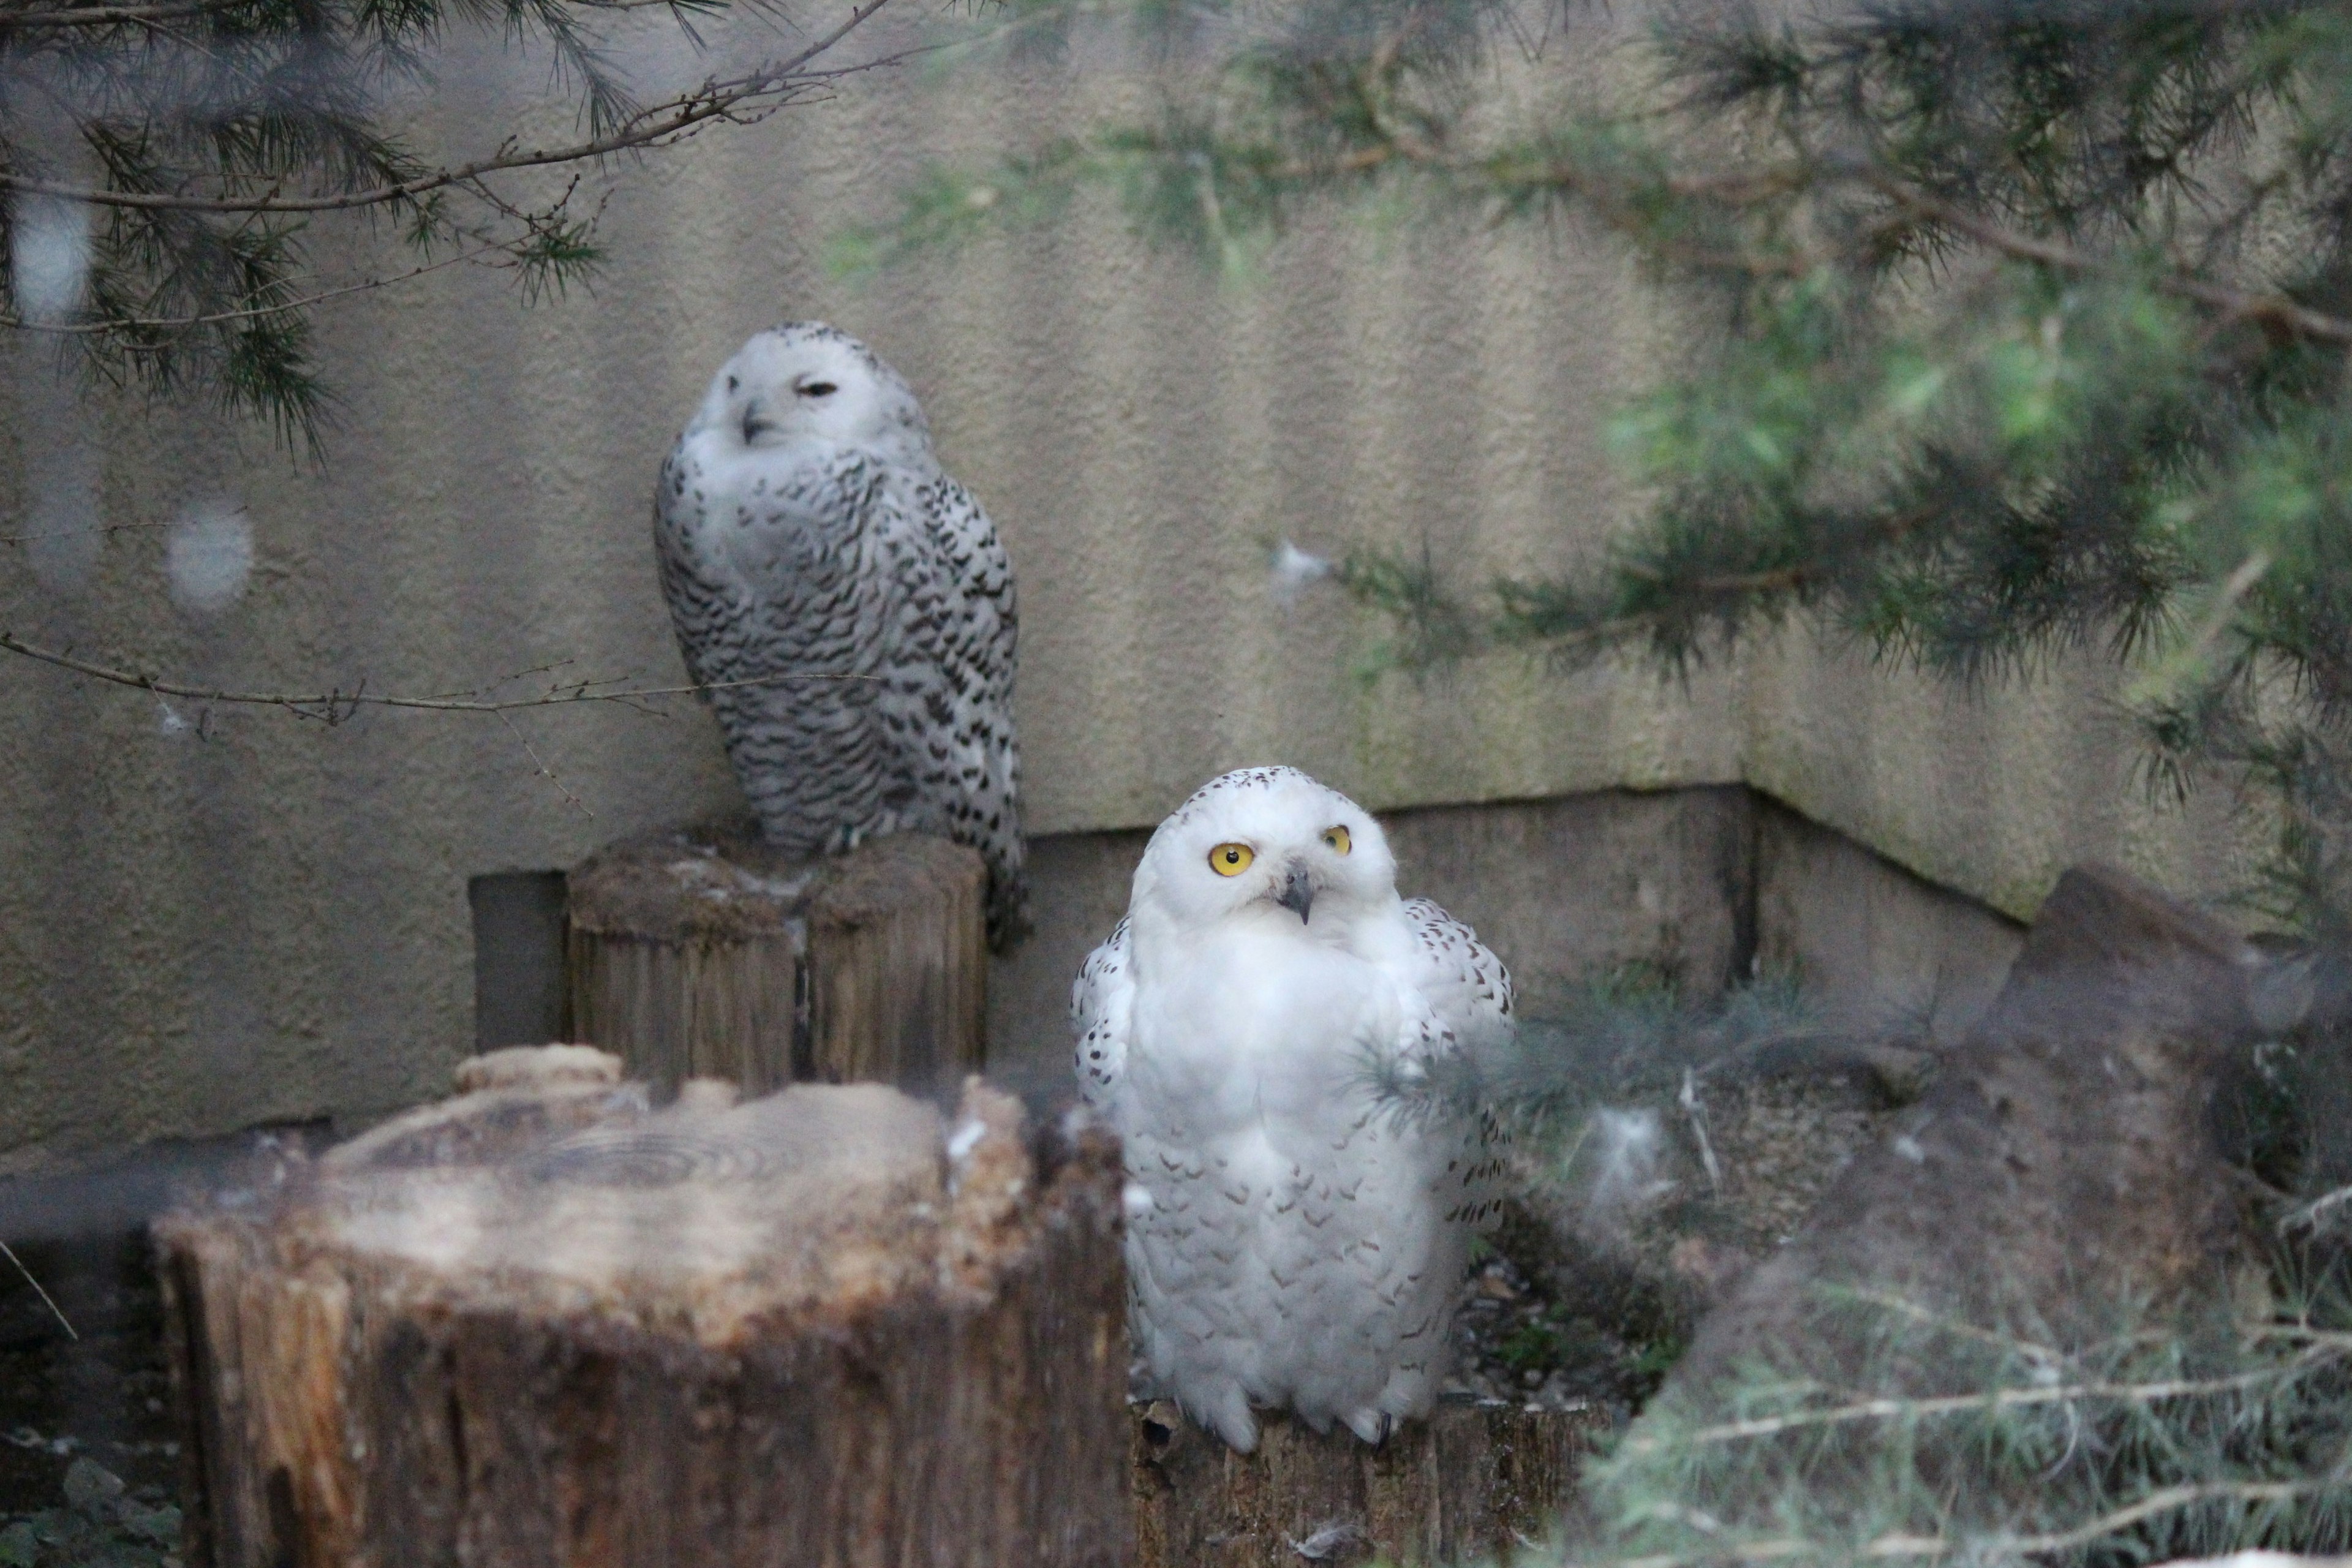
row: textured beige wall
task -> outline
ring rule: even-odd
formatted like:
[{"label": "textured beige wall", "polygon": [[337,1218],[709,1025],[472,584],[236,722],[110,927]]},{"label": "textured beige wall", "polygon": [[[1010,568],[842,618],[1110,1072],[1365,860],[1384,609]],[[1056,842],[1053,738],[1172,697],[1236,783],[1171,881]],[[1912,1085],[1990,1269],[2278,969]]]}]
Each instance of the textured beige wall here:
[{"label": "textured beige wall", "polygon": [[[981,152],[1138,97],[1133,79],[1040,65],[1016,75],[894,76],[599,177],[610,262],[590,290],[526,311],[500,276],[458,267],[322,311],[319,357],[343,400],[323,470],[182,411],[92,397],[73,420],[98,457],[110,536],[94,581],[67,595],[39,585],[20,550],[0,552],[0,623],[26,637],[238,687],[446,690],[543,663],[667,684],[680,678],[646,537],[650,477],[713,368],[751,330],[784,316],[824,316],[868,338],[919,390],[948,461],[997,518],[1020,573],[1024,628],[1020,704],[1033,833],[1148,826],[1207,774],[1246,762],[1291,760],[1380,807],[1551,796],[1607,786],[1756,782],[1927,875],[2023,913],[2065,859],[2105,854],[2205,886],[2215,868],[2183,849],[2185,827],[2116,804],[2123,754],[2085,680],[1968,710],[1799,649],[1679,689],[1607,669],[1560,679],[1519,658],[1365,688],[1348,670],[1377,627],[1322,594],[1285,613],[1269,597],[1265,544],[1427,543],[1459,584],[1594,547],[1633,504],[1610,470],[1599,421],[1665,343],[1630,268],[1577,233],[1308,223],[1237,285],[1131,239],[1107,204],[1084,202],[1051,231],[1000,240],[853,289],[823,275],[820,248],[926,156]],[[495,720],[370,712],[332,730],[264,710],[166,710],[155,700],[14,660],[0,672],[0,1163],[320,1113],[361,1120],[437,1090],[471,1038],[467,877],[488,869],[567,865],[613,836],[734,805],[712,724],[688,702],[659,719],[609,706]],[[247,507],[258,549],[252,592],[225,613],[192,616],[165,596],[160,522],[207,497]],[[0,515],[16,515],[58,436],[38,418],[45,361],[21,342],[0,347]],[[453,145],[479,144],[532,66],[487,55],[454,64],[423,121]],[[328,248],[339,273],[372,253]]]}]

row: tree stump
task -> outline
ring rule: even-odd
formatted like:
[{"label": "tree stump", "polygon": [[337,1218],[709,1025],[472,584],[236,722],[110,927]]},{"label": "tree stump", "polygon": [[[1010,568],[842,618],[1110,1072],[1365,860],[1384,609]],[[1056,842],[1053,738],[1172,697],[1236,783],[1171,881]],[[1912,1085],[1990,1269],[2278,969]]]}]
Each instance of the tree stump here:
[{"label": "tree stump", "polygon": [[1263,1413],[1260,1447],[1244,1457],[1188,1422],[1171,1402],[1160,1401],[1133,1411],[1132,1422],[1138,1568],[1292,1568],[1303,1562],[1331,1563],[1509,1562],[1516,1547],[1551,1533],[1568,1504],[1578,1462],[1608,1422],[1603,1414],[1444,1404],[1427,1422],[1407,1423],[1375,1450],[1341,1428],[1322,1436],[1286,1415]]},{"label": "tree stump", "polygon": [[662,1110],[603,1052],[564,1047],[502,1051],[469,1065],[466,1095],[403,1117],[312,1162],[285,1163],[251,1186],[158,1222],[157,1237],[192,1477],[189,1561],[223,1568],[431,1563],[504,1565],[1100,1565],[1125,1563],[1130,1552],[1116,1147],[1096,1133],[1026,1137],[1019,1103],[972,1080],[954,1122],[885,1085],[802,1086],[739,1105],[728,1086],[695,1082]]},{"label": "tree stump", "polygon": [[982,1064],[985,1007],[985,865],[971,848],[911,833],[870,840],[846,855],[808,862],[789,858],[745,832],[692,829],[649,834],[607,847],[570,875],[568,956],[572,1025],[576,1037],[614,1052],[662,1097],[690,1078],[721,1078],[757,1096],[790,1082],[883,1080],[922,1090],[948,1085]]}]

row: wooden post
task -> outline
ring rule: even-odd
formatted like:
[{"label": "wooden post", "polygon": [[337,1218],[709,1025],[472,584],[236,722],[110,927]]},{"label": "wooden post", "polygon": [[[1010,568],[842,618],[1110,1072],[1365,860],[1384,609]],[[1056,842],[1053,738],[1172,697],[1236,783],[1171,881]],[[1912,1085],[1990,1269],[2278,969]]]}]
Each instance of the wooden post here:
[{"label": "wooden post", "polygon": [[568,948],[572,1016],[577,1037],[614,1052],[662,1097],[690,1078],[722,1078],[755,1096],[793,1081],[887,1080],[920,1090],[947,1086],[982,1064],[985,1004],[984,864],[972,849],[923,835],[898,835],[870,840],[847,855],[810,862],[789,859],[745,833],[690,828],[646,835],[608,847],[570,874]]},{"label": "wooden post", "polygon": [[1608,1419],[1599,1412],[1552,1412],[1443,1404],[1427,1422],[1407,1423],[1375,1450],[1341,1427],[1321,1436],[1287,1416],[1261,1412],[1261,1442],[1255,1453],[1243,1457],[1188,1422],[1164,1400],[1135,1411],[1132,1422],[1139,1568],[1296,1568],[1302,1563],[1331,1563],[1508,1562],[1518,1545],[1553,1534],[1569,1500],[1577,1465]]},{"label": "wooden post", "polygon": [[1028,1138],[1018,1102],[971,1081],[953,1121],[886,1086],[802,1087],[739,1105],[727,1086],[698,1081],[661,1110],[603,1052],[561,1047],[499,1052],[469,1065],[471,1093],[405,1116],[312,1163],[289,1162],[245,1189],[157,1225],[176,1379],[189,1416],[189,1560],[218,1568],[356,1568],[445,1562],[489,1568],[905,1564],[1113,1568],[1131,1554],[1116,1150],[1096,1133]]}]

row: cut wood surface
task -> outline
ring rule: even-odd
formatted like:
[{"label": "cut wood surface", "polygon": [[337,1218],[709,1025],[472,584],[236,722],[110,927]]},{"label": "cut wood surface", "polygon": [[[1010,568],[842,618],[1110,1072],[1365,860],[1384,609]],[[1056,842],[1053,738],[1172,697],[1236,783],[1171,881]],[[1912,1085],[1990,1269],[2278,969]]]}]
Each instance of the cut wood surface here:
[{"label": "cut wood surface", "polygon": [[1602,1414],[1444,1404],[1425,1422],[1407,1423],[1375,1450],[1341,1427],[1321,1436],[1286,1415],[1261,1413],[1262,1436],[1255,1453],[1242,1456],[1185,1420],[1172,1404],[1161,1400],[1131,1414],[1138,1568],[1295,1568],[1303,1563],[1508,1562],[1517,1549],[1552,1533],[1569,1500],[1578,1464],[1607,1421]]},{"label": "cut wood surface", "polygon": [[879,1080],[922,1089],[949,1085],[982,1063],[985,1002],[984,863],[970,847],[912,833],[870,840],[846,855],[803,862],[782,855],[746,832],[689,828],[647,834],[610,846],[570,873],[568,952],[572,1016],[578,1037],[620,1055],[630,1072],[665,1097],[688,1078],[722,1078],[756,1095],[790,1082]]},{"label": "cut wood surface", "polygon": [[190,1418],[190,1562],[229,1568],[460,1563],[474,1565],[1101,1565],[1125,1563],[1130,1552],[1116,1148],[1090,1132],[1029,1137],[1018,1102],[972,1081],[953,1121],[884,1085],[804,1086],[740,1104],[728,1086],[695,1081],[662,1110],[604,1053],[562,1047],[498,1053],[469,1066],[475,1089],[158,1224],[176,1381]]}]

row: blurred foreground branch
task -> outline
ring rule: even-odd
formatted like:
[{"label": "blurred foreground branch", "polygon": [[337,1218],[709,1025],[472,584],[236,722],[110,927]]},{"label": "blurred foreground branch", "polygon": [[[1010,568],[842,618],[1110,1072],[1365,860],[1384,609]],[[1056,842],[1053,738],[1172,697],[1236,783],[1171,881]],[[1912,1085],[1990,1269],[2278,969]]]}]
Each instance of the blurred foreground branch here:
[{"label": "blurred foreground branch", "polygon": [[[329,396],[311,363],[310,315],[319,305],[463,263],[510,270],[530,302],[585,277],[600,261],[595,212],[575,208],[583,171],[677,144],[716,124],[747,125],[830,94],[844,79],[903,62],[908,48],[837,60],[842,46],[891,1],[855,3],[786,54],[640,102],[625,75],[616,22],[641,9],[659,9],[691,45],[704,47],[697,24],[729,12],[730,0],[194,0],[154,5],[0,4],[0,328],[44,335],[63,346],[68,364],[96,379],[160,395],[196,395],[272,426],[281,440],[316,447]],[[579,134],[549,145],[511,134],[480,155],[451,161],[422,154],[394,124],[401,91],[430,88],[436,52],[455,36],[480,29],[548,55],[558,93],[576,113]],[[415,262],[339,284],[318,279],[310,258],[310,224],[339,214],[384,227]]]}]

